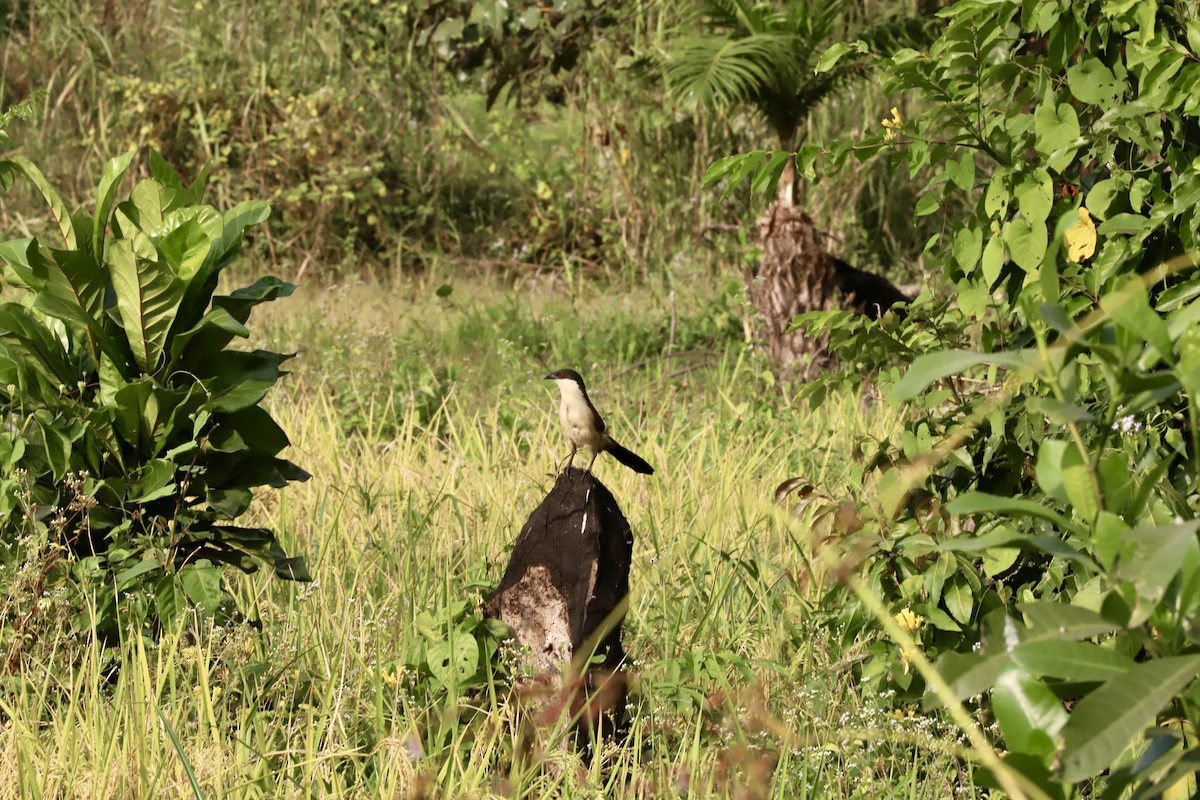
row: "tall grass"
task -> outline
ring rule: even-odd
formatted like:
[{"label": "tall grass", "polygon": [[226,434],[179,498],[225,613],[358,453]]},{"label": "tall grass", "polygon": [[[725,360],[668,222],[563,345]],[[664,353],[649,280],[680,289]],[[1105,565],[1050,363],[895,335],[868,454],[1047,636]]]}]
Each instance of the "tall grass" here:
[{"label": "tall grass", "polygon": [[[253,622],[217,630],[201,620],[157,643],[126,642],[111,661],[95,648],[43,641],[0,694],[0,797],[282,797],[295,796],[582,797],[586,796],[945,797],[970,781],[956,739],[937,718],[887,714],[849,674],[857,649],[838,645],[818,606],[824,586],[805,575],[804,525],[781,518],[769,503],[774,485],[801,474],[833,493],[844,483],[853,441],[862,434],[886,435],[897,422],[894,410],[835,395],[814,413],[771,384],[760,358],[722,330],[670,358],[646,358],[675,315],[678,329],[704,330],[703,321],[728,311],[729,297],[701,295],[656,309],[632,295],[602,305],[578,305],[541,285],[507,297],[486,281],[457,283],[453,305],[414,283],[407,298],[364,286],[303,292],[269,317],[261,335],[276,346],[300,345],[295,373],[272,400],[272,411],[293,437],[291,457],[315,475],[310,482],[264,496],[253,513],[279,531],[288,550],[307,553],[316,582],[300,586],[257,575],[234,579],[239,603]],[[618,498],[636,536],[625,639],[631,662],[630,726],[625,740],[582,756],[527,728],[519,703],[502,682],[468,693],[431,691],[405,670],[406,654],[444,631],[456,604],[474,605],[499,578],[518,529],[552,483],[556,463],[565,454],[546,368],[570,364],[583,371],[614,435],[657,467],[653,478],[638,476],[603,456],[595,469]]]}]

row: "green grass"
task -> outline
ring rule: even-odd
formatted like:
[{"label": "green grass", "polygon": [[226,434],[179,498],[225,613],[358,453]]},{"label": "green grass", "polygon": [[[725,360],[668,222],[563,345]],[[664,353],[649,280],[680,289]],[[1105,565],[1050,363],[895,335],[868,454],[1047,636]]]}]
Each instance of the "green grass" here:
[{"label": "green grass", "polygon": [[[41,797],[407,797],[419,792],[438,797],[742,796],[747,797],[945,797],[970,784],[960,742],[939,717],[894,715],[850,673],[858,647],[843,648],[823,621],[821,573],[809,571],[805,524],[771,505],[775,485],[799,474],[834,495],[845,486],[849,455],[858,436],[886,436],[897,423],[895,410],[835,395],[813,412],[772,383],[761,359],[740,341],[736,294],[718,280],[692,276],[669,303],[664,287],[609,288],[603,302],[581,303],[599,287],[534,281],[510,287],[493,280],[457,281],[449,298],[437,298],[438,278],[383,290],[374,285],[302,290],[259,320],[259,336],[276,348],[301,350],[293,374],[269,400],[274,414],[293,439],[290,457],[315,475],[309,483],[263,494],[252,515],[279,530],[287,550],[307,554],[316,582],[306,585],[230,575],[240,604],[258,624],[214,629],[202,620],[148,648],[135,641],[120,648],[111,663],[94,647],[41,641],[0,693],[0,788],[0,796]],[[624,644],[632,659],[629,737],[584,759],[523,724],[520,705],[503,683],[451,696],[414,677],[407,660],[423,642],[443,636],[462,603],[473,610],[500,577],[519,527],[550,486],[564,451],[554,387],[541,379],[548,368],[571,365],[583,372],[613,433],[659,470],[647,479],[602,456],[595,470],[617,497],[636,535]]]}]

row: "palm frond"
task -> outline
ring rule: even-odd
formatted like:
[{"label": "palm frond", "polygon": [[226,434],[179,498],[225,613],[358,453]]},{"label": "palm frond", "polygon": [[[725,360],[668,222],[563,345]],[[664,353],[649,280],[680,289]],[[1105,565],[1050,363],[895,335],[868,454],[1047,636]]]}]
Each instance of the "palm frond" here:
[{"label": "palm frond", "polygon": [[754,103],[759,95],[789,77],[797,74],[795,37],[784,34],[758,34],[736,39],[713,35],[681,38],[674,43],[665,69],[670,99],[686,107],[716,109],[723,109],[742,103]]}]

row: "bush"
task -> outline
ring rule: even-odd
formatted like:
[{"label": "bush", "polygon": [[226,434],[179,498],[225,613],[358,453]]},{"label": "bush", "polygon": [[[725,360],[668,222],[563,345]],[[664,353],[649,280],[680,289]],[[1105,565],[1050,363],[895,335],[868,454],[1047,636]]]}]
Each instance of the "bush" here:
[{"label": "bush", "polygon": [[114,638],[129,624],[150,633],[162,626],[170,629],[190,604],[213,614],[230,610],[220,566],[230,564],[248,572],[265,560],[281,578],[308,580],[304,559],[285,555],[272,531],[232,524],[249,508],[254,486],[280,487],[309,475],[277,454],[289,444],[287,436],[260,403],[290,356],[261,350],[234,350],[229,344],[249,333],[246,323],[254,306],[291,293],[293,286],[269,277],[226,295],[215,295],[219,275],[237,254],[247,229],[267,219],[269,206],[249,200],[223,213],[201,202],[204,177],[189,186],[155,153],[149,153],[150,176],[138,182],[126,200],[117,203],[118,189],[136,154],[130,152],[109,162],[99,183],[94,215],[71,214],[34,164],[18,157],[0,163],[0,180],[6,188],[22,177],[43,194],[61,239],[53,246],[33,237],[0,243],[6,301],[0,305],[0,539],[0,581],[24,592],[4,623],[11,656],[30,633],[42,594],[64,601],[74,630]]},{"label": "bush", "polygon": [[[982,695],[1003,739],[1004,767],[984,780],[1023,781],[1059,798],[1107,770],[1107,797],[1136,784],[1154,795],[1189,777],[1200,754],[1192,736],[1200,719],[1200,520],[1200,334],[1196,251],[1200,248],[1199,128],[1200,20],[1190,4],[967,2],[943,10],[946,28],[927,52],[903,51],[881,62],[888,93],[914,92],[924,112],[906,121],[896,110],[869,141],[853,143],[859,153],[894,148],[894,157],[928,179],[915,210],[920,217],[965,194],[974,212],[931,243],[956,291],[952,307],[921,298],[904,324],[822,313],[802,321],[834,331],[840,353],[858,368],[912,362],[907,372],[884,368],[875,379],[893,401],[912,404],[911,422],[898,441],[881,443],[863,460],[858,513],[833,502],[817,502],[817,516],[840,536],[824,551],[842,566],[860,565],[866,589],[884,599],[896,625],[933,657],[959,703]],[[852,638],[867,637],[861,679],[889,683],[910,701],[926,689],[911,665],[912,651],[871,637],[875,616],[852,602],[838,620]],[[739,177],[768,163],[759,157],[724,162],[715,173]]]}]

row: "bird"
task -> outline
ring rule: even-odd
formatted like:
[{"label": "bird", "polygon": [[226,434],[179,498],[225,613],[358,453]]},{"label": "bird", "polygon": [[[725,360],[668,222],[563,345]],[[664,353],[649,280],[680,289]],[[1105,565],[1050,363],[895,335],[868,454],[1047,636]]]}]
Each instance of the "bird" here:
[{"label": "bird", "polygon": [[590,473],[596,459],[601,452],[608,452],[620,463],[638,473],[649,475],[654,473],[654,469],[641,457],[617,443],[607,431],[603,420],[588,397],[583,379],[578,372],[572,369],[561,369],[545,374],[545,380],[554,380],[560,390],[561,400],[559,416],[562,427],[572,447],[568,463],[569,467],[579,447],[588,447],[593,454],[586,471]]}]

